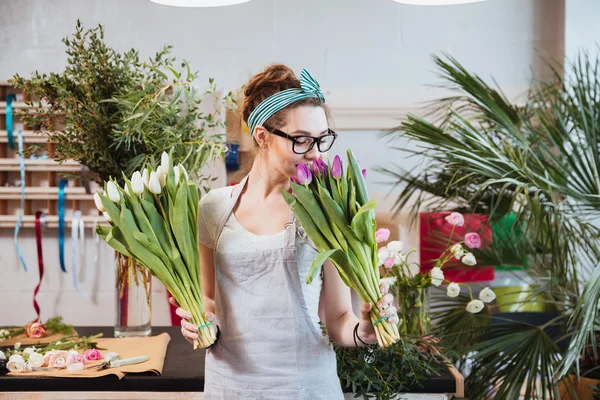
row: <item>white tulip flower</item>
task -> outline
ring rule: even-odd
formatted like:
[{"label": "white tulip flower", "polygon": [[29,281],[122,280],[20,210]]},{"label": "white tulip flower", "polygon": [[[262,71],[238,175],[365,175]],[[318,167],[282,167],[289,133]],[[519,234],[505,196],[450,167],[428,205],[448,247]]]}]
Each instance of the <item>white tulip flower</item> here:
[{"label": "white tulip flower", "polygon": [[143,171],[142,175],[142,179],[145,186],[147,189],[149,186],[149,172],[147,168],[146,167]]},{"label": "white tulip flower", "polygon": [[158,176],[156,172],[154,170],[150,175],[149,183],[149,187],[148,188],[151,193],[156,194],[160,194],[162,190],[162,187]]},{"label": "white tulip flower", "polygon": [[168,153],[164,152],[163,152],[161,156],[161,164],[160,168],[166,173],[164,174],[168,174],[169,170],[169,166],[170,162]]},{"label": "white tulip flower", "polygon": [[100,212],[105,212],[106,210],[102,202],[98,192],[95,192],[93,198],[96,206]]},{"label": "white tulip flower", "polygon": [[144,190],[144,184],[142,176],[139,171],[135,171],[133,175],[131,181],[131,186],[134,193],[138,195],[142,194]]},{"label": "white tulip flower", "polygon": [[167,168],[163,168],[161,165],[158,169],[157,174],[158,179],[161,186],[162,187],[163,187],[167,184],[166,183],[168,172],[168,166]]},{"label": "white tulip flower", "polygon": [[108,196],[111,201],[116,203],[120,201],[120,194],[115,183],[111,181],[110,180],[107,184],[107,190]]}]

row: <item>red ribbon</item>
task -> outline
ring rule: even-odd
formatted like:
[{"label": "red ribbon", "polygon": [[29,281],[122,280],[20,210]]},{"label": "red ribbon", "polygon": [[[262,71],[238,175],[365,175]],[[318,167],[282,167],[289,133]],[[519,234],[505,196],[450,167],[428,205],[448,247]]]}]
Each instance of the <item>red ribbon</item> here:
[{"label": "red ribbon", "polygon": [[39,282],[34,290],[33,297],[33,305],[35,310],[37,314],[37,318],[32,322],[40,321],[40,307],[37,302],[36,297],[39,291],[42,281],[44,270],[43,256],[42,249],[42,238],[41,223],[40,219],[43,214],[41,211],[36,212],[35,226],[35,230],[37,250],[38,257],[39,277]]}]

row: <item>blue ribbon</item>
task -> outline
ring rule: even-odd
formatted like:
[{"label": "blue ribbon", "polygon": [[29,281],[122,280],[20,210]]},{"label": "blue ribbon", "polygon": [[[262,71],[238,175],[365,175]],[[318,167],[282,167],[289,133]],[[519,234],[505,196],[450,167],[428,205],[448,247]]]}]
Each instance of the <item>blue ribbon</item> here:
[{"label": "blue ribbon", "polygon": [[8,144],[11,149],[14,149],[13,130],[12,106],[12,103],[16,98],[15,94],[11,93],[7,95],[6,102],[7,103],[6,110],[6,126],[7,130]]},{"label": "blue ribbon", "polygon": [[65,225],[64,217],[65,211],[65,195],[64,191],[68,181],[65,179],[61,179],[59,183],[58,202],[58,219],[59,249],[59,255],[61,270],[66,273],[66,270],[64,256],[64,247],[65,239],[64,235]]},{"label": "blue ribbon", "polygon": [[14,242],[18,257],[25,271],[27,271],[27,267],[18,242],[18,236],[22,221],[24,211],[25,189],[25,169],[23,151],[23,143],[22,132],[19,128],[18,133],[18,142],[19,158],[20,166],[21,188],[21,196],[19,213],[17,222],[15,227],[14,236]]}]

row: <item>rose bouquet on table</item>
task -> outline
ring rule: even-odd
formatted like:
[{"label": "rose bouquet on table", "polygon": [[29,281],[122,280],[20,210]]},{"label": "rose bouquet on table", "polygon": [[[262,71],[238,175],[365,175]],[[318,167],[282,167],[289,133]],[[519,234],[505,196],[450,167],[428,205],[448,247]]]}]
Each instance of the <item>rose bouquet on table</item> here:
[{"label": "rose bouquet on table", "polygon": [[[364,176],[366,171],[362,170],[352,152],[347,150],[348,164],[345,172],[340,157],[336,156],[331,165],[321,160],[315,160],[310,167],[304,163],[298,166],[297,177],[292,179],[292,194],[282,191],[283,196],[309,237],[320,252],[314,261],[307,277],[307,283],[311,282],[327,259],[331,259],[344,283],[355,291],[363,302],[375,304],[380,300],[380,276],[378,266],[378,252],[375,234],[376,230],[375,213],[376,202],[369,199]],[[399,339],[397,326],[380,317],[378,308],[374,307],[370,314],[381,347],[387,347]]]},{"label": "rose bouquet on table", "polygon": [[[480,291],[478,299],[474,299],[471,286],[448,281],[444,276],[443,267],[452,260],[457,260],[468,266],[476,265],[477,261],[473,253],[467,250],[463,245],[470,249],[475,249],[481,247],[481,239],[478,233],[474,232],[465,233],[464,240],[452,243],[452,239],[455,227],[464,225],[464,217],[459,213],[454,212],[447,216],[446,220],[453,228],[447,241],[446,248],[435,262],[433,267],[430,271],[422,272],[419,263],[409,261],[409,257],[416,249],[406,254],[402,252],[404,244],[399,241],[391,241],[379,248],[378,257],[379,261],[378,265],[383,268],[384,273],[394,291],[395,297],[398,303],[398,310],[400,317],[399,330],[402,335],[426,335],[429,322],[429,317],[426,307],[426,299],[429,287],[447,285],[446,293],[450,297],[457,297],[460,293],[460,285],[467,286],[471,299],[466,306],[466,310],[471,313],[478,313],[485,307],[484,303],[491,303],[496,297],[495,293],[487,287]],[[378,244],[388,241],[390,233],[388,229],[381,229],[376,232],[376,239]]]},{"label": "rose bouquet on table", "polygon": [[199,197],[198,188],[191,182],[185,169],[182,165],[173,166],[169,154],[163,153],[160,166],[155,171],[150,168],[144,168],[142,172],[136,171],[130,179],[125,176],[123,189],[113,179],[105,184],[105,193],[95,193],[96,204],[111,226],[97,226],[97,232],[113,249],[136,260],[162,282],[180,305],[191,313],[193,322],[197,325],[199,338],[194,342],[194,348],[210,346],[216,339],[214,327],[206,318],[200,276],[200,262],[199,258],[197,220]]}]

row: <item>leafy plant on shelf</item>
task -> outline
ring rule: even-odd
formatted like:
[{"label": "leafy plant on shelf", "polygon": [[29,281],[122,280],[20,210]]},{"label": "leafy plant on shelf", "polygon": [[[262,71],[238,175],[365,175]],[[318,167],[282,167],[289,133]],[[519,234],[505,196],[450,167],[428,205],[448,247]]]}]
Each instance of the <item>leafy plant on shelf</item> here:
[{"label": "leafy plant on shelf", "polygon": [[[101,182],[114,178],[122,184],[122,172],[128,177],[148,163],[157,164],[163,151],[171,152],[174,162],[183,165],[196,181],[207,189],[211,178],[202,176],[201,169],[208,161],[223,157],[226,147],[223,139],[224,119],[220,115],[235,105],[232,94],[220,95],[213,79],[209,79],[207,91],[200,90],[194,85],[197,74],[192,72],[188,63],[184,61],[178,71],[175,58],[171,56],[171,46],[165,46],[146,62],[141,62],[137,51],[132,49],[122,54],[109,47],[104,40],[104,28],[100,26],[86,31],[78,20],[75,34],[63,39],[68,57],[65,69],[59,73],[42,74],[35,71],[28,80],[17,73],[9,83],[31,95],[35,100],[27,104],[31,107],[19,111],[18,115],[22,122],[47,138],[54,147],[56,161],[76,160],[90,170],[76,175]],[[201,108],[210,100],[209,112],[202,112]],[[30,147],[29,152],[37,152],[38,148]]]}]

